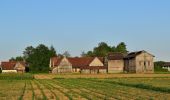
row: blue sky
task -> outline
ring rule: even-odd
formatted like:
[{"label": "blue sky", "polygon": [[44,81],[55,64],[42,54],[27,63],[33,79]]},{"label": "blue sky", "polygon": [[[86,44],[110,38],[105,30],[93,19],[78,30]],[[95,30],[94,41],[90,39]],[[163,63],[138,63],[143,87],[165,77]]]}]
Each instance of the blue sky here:
[{"label": "blue sky", "polygon": [[36,46],[41,43],[48,45],[48,46],[53,45],[56,49],[58,53],[63,53],[64,51],[68,51],[74,56],[79,56],[82,51],[86,51],[90,50],[100,42],[106,42],[110,45],[116,45],[120,42],[125,42],[129,51],[146,50],[150,52],[156,56],[156,60],[161,60],[170,61],[170,45],[169,47],[170,39],[170,0],[59,0],[0,0],[0,60],[7,60],[12,57],[22,55],[24,48],[31,45]]}]

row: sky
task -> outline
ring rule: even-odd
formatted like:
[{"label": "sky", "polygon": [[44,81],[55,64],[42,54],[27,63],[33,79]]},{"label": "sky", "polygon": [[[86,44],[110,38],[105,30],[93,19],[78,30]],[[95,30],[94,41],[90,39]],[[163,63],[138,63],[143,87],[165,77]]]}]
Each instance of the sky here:
[{"label": "sky", "polygon": [[170,39],[170,0],[0,0],[0,60],[2,61],[7,60],[12,57],[21,56],[24,50],[27,46],[36,46],[39,44],[44,44],[48,46],[53,45],[58,53],[62,53],[65,51],[69,51],[72,56],[79,56],[82,51],[86,51],[91,50],[101,42],[105,42],[112,46],[117,44],[121,42],[125,42],[127,46],[128,51],[134,51],[145,50],[149,52],[154,55],[156,60],[170,61],[170,45],[169,47]]}]

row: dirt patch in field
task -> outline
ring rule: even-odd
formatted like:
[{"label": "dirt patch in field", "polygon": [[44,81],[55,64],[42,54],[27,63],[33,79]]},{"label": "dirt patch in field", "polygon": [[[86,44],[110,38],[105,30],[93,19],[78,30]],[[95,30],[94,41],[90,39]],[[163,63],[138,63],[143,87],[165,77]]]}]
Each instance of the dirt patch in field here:
[{"label": "dirt patch in field", "polygon": [[61,78],[170,78],[170,74],[36,74],[34,75],[35,79],[46,79]]}]

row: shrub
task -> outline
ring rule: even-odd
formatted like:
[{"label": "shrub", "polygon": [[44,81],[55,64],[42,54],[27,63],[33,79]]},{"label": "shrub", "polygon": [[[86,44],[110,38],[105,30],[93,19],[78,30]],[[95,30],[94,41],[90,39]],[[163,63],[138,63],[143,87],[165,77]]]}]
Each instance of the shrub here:
[{"label": "shrub", "polygon": [[8,74],[0,74],[0,80],[27,80],[34,79],[34,76],[31,74],[17,74],[12,73]]}]

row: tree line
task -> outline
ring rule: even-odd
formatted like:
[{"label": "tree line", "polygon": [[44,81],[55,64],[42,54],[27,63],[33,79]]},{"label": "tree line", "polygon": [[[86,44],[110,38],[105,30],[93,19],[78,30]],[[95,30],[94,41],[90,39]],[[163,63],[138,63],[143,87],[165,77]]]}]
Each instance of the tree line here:
[{"label": "tree line", "polygon": [[[49,70],[49,66],[50,58],[55,56],[59,56],[61,57],[65,56],[67,57],[71,57],[70,53],[67,51],[66,51],[62,54],[57,54],[55,48],[53,46],[49,47],[43,44],[41,44],[36,47],[30,46],[26,47],[24,51],[23,52],[23,56],[19,56],[14,58],[13,56],[10,60],[11,61],[22,61],[26,62],[29,68],[29,71],[35,73],[41,73],[48,72]],[[93,50],[85,52],[82,52],[81,56],[84,57],[93,57],[95,56],[100,57],[104,57],[110,52],[117,52],[126,53],[128,52],[126,46],[127,45],[123,42],[120,43],[116,46],[110,46],[106,43],[104,42],[102,42],[97,45],[99,46],[94,47]]]}]

